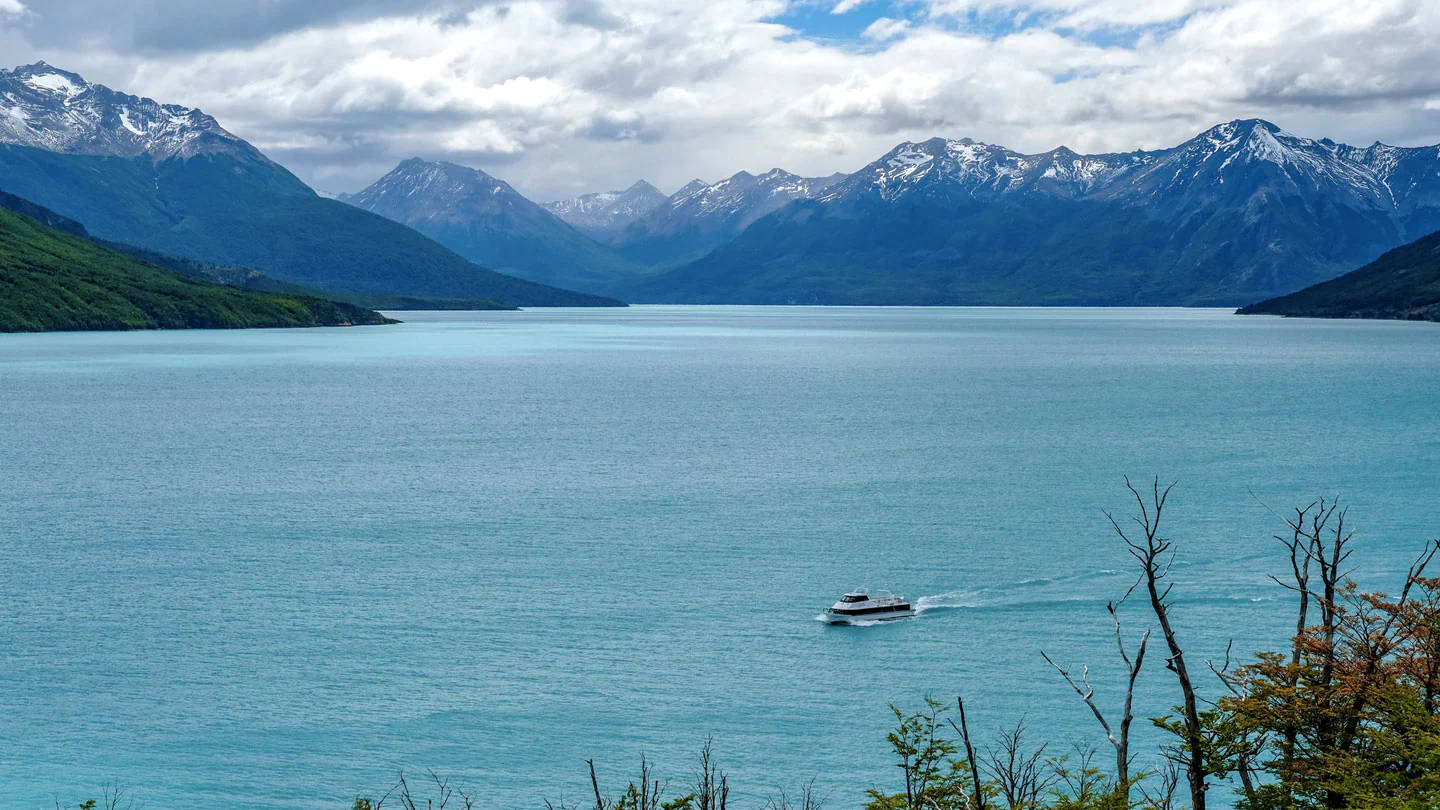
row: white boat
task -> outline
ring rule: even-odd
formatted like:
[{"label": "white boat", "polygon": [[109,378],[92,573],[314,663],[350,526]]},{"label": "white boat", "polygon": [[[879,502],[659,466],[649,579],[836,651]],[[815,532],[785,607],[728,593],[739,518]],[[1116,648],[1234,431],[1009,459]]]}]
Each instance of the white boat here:
[{"label": "white boat", "polygon": [[884,591],[871,594],[862,589],[844,594],[842,599],[824,611],[823,616],[826,622],[833,624],[844,624],[860,622],[882,621],[909,617],[915,615],[914,609],[904,598]]}]

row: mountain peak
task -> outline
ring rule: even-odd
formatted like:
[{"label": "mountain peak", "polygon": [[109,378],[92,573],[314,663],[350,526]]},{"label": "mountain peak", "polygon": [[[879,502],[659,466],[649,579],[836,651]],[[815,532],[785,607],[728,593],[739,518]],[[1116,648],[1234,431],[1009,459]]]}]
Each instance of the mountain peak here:
[{"label": "mountain peak", "polygon": [[1258,118],[1236,119],[1216,125],[1201,133],[1198,137],[1228,141],[1244,140],[1249,138],[1289,134],[1272,122]]},{"label": "mountain peak", "polygon": [[424,196],[433,200],[443,199],[457,201],[467,198],[503,196],[524,199],[507,184],[478,169],[442,160],[429,160],[418,157],[412,157],[401,161],[393,169],[370,186],[354,195],[347,195],[343,200],[369,209],[374,201],[394,198],[398,196]]},{"label": "mountain peak", "polygon": [[671,195],[671,199],[679,198],[693,194],[708,187],[708,184],[697,178],[693,179]]},{"label": "mountain peak", "polygon": [[158,161],[176,157],[184,159],[200,154],[224,152],[270,163],[254,147],[224,130],[215,120],[198,109],[165,104],[110,89],[104,85],[88,83],[81,75],[39,61],[0,72],[0,142],[65,153],[128,157],[147,155]]},{"label": "mountain peak", "polygon": [[413,173],[419,171],[435,171],[458,177],[480,177],[494,179],[483,171],[470,167],[443,160],[431,160],[415,156],[401,161],[392,171],[399,172]]},{"label": "mountain peak", "polygon": [[569,199],[547,203],[542,206],[553,215],[586,233],[597,238],[604,238],[617,232],[665,202],[668,197],[642,178],[623,191],[611,191],[586,194]]},{"label": "mountain peak", "polygon": [[45,93],[62,95],[68,99],[85,91],[90,85],[84,78],[77,74],[59,69],[52,66],[42,60],[31,64],[18,67],[8,73],[29,86]]}]

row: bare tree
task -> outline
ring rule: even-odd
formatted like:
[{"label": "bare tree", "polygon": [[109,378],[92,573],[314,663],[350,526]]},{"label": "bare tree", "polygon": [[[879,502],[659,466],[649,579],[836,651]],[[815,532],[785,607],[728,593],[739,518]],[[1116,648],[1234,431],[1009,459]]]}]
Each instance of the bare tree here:
[{"label": "bare tree", "polygon": [[[1292,642],[1292,674],[1289,685],[1293,689],[1297,683],[1302,652],[1301,643],[1308,625],[1310,567],[1312,560],[1325,558],[1324,549],[1323,530],[1336,508],[1336,504],[1318,501],[1302,508],[1296,508],[1295,518],[1286,521],[1292,533],[1288,539],[1277,535],[1276,539],[1287,546],[1292,570],[1293,584],[1284,582],[1272,575],[1271,579],[1280,585],[1297,593],[1298,603],[1296,630]],[[1298,729],[1292,725],[1283,730],[1281,743],[1282,781],[1287,779],[1292,770],[1298,733]],[[1342,535],[1335,544],[1337,551],[1350,539]],[[1333,581],[1327,589],[1333,591]]]},{"label": "bare tree", "polygon": [[1184,741],[1184,756],[1191,796],[1191,810],[1205,810],[1206,772],[1204,737],[1195,690],[1184,659],[1184,654],[1170,620],[1169,595],[1174,583],[1167,581],[1173,559],[1173,542],[1159,535],[1163,509],[1174,484],[1168,485],[1162,492],[1156,477],[1148,502],[1126,477],[1126,486],[1135,498],[1139,512],[1133,519],[1139,531],[1133,539],[1110,512],[1104,513],[1141,568],[1136,587],[1143,584],[1169,650],[1166,667],[1177,675],[1183,699],[1182,737]]},{"label": "bare tree", "polygon": [[1083,666],[1080,678],[1082,686],[1076,683],[1067,670],[1061,667],[1042,649],[1040,654],[1056,670],[1081,698],[1101,725],[1116,754],[1116,791],[1123,796],[1128,808],[1131,783],[1129,772],[1129,732],[1133,719],[1133,699],[1136,682],[1142,666],[1151,630],[1147,629],[1141,636],[1136,654],[1133,660],[1127,654],[1123,640],[1116,604],[1112,602],[1106,605],[1114,626],[1114,634],[1119,654],[1127,669],[1128,674],[1127,687],[1118,732],[1114,730],[1094,700],[1095,690],[1088,680],[1088,666]]},{"label": "bare tree", "polygon": [[697,810],[726,810],[729,789],[727,775],[719,770],[712,753],[713,738],[708,738],[700,750],[694,795]]},{"label": "bare tree", "polygon": [[[593,810],[700,810],[696,802],[704,802],[706,810],[724,810],[728,799],[728,778],[716,766],[712,756],[709,741],[702,748],[695,792],[669,801],[663,801],[667,785],[656,778],[649,760],[642,753],[637,780],[629,782],[624,791],[615,799],[606,798],[599,784],[594,761],[587,760],[594,800]],[[557,810],[555,805],[546,802],[548,810]],[[569,810],[562,801],[558,810]]]},{"label": "bare tree", "polygon": [[801,786],[798,796],[792,797],[784,790],[780,789],[778,793],[767,798],[764,810],[822,810],[826,799],[816,791],[813,777],[809,782]]},{"label": "bare tree", "polygon": [[594,795],[595,803],[595,810],[607,810],[608,806],[608,802],[603,798],[599,785],[593,760],[585,760],[588,767]]},{"label": "bare tree", "polygon": [[1144,797],[1146,807],[1152,810],[1177,810],[1175,795],[1176,795],[1180,779],[1180,774],[1177,762],[1167,758],[1162,760],[1157,772],[1159,783],[1157,787],[1152,790],[1142,785],[1139,790]]},{"label": "bare tree", "polygon": [[[135,803],[133,796],[117,782],[106,782],[101,789],[102,796],[100,800],[90,799],[77,804],[78,810],[133,810]],[[57,796],[51,796],[56,810],[62,810]]]},{"label": "bare tree", "polygon": [[1055,774],[1045,767],[1044,753],[1047,745],[1026,751],[1025,735],[1026,727],[1023,718],[1013,728],[1001,732],[998,743],[986,749],[986,768],[1010,810],[1037,810],[1040,806],[1040,800],[1054,784]]},{"label": "bare tree", "polygon": [[134,806],[134,800],[118,782],[112,782],[102,787],[102,800],[101,809],[106,810],[131,810]]},{"label": "bare tree", "polygon": [[966,759],[971,773],[973,793],[967,801],[967,805],[978,810],[985,810],[985,790],[980,773],[980,765],[970,735],[964,706],[962,698],[957,696],[957,704],[960,723],[956,724],[953,719],[948,721],[952,727],[960,736],[966,750]]},{"label": "bare tree", "polygon": [[[431,792],[430,796],[418,796],[412,792],[410,784],[402,772],[399,776],[397,785],[386,797],[398,791],[398,799],[402,810],[444,810],[453,799],[458,800],[456,805],[457,810],[473,810],[473,800],[461,790],[451,785],[449,778],[442,778],[434,770],[428,770],[426,779],[422,780],[423,790]],[[384,799],[374,806],[379,809]]]}]

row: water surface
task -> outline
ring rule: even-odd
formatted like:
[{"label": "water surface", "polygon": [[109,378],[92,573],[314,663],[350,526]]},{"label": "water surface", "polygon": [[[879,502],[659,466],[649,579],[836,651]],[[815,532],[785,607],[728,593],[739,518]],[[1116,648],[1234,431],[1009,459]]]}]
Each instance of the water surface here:
[{"label": "water surface", "polygon": [[[1022,717],[1056,743],[1105,744],[1089,714],[1038,655],[1042,646],[1064,662],[1090,662],[1112,706],[1119,677],[1103,606],[1129,586],[1128,560],[1100,509],[1128,510],[1122,475],[1180,480],[1172,503],[1179,623],[1197,658],[1276,643],[1289,620],[1282,594],[1265,576],[1282,571],[1272,513],[1321,494],[1343,494],[1361,531],[1363,572],[1384,588],[1440,523],[1433,510],[1440,453],[1440,330],[1429,324],[1247,319],[1212,310],[643,308],[403,314],[404,326],[351,329],[0,335],[0,740],[0,806],[38,807],[81,799],[118,780],[150,807],[337,809],[388,786],[396,770],[432,767],[469,786],[487,808],[540,808],[542,799],[585,801],[587,757],[613,786],[644,750],[676,781],[689,773],[691,752],[710,734],[744,808],[815,777],[835,808],[858,807],[868,786],[898,787],[886,754],[887,705],[962,694],[982,735]],[[842,591],[860,584],[892,588],[929,607],[915,620],[867,628],[826,628],[813,617]],[[1177,696],[1158,665],[1144,674],[1141,716],[1161,713]],[[1139,634],[1145,614],[1128,610],[1128,630]]]}]

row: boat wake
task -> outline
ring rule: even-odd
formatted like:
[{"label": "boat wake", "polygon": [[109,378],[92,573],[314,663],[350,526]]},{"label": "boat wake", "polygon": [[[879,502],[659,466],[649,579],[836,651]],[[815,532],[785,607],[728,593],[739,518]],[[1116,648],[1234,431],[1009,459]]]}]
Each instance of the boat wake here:
[{"label": "boat wake", "polygon": [[[965,588],[920,597],[912,601],[914,615],[910,619],[969,610],[1038,610],[1060,608],[1079,602],[1090,603],[1103,607],[1111,593],[1123,591],[1123,573],[1112,569],[1101,569],[1091,572],[1079,572],[1046,577],[1037,577]],[[1240,602],[1257,603],[1272,601],[1279,597],[1272,594],[1235,593],[1222,596],[1196,596],[1193,601],[1224,603]],[[903,619],[852,620],[849,625],[863,627],[894,623]],[[1099,580],[1122,582],[1117,591],[1113,588],[1097,588],[1093,583]],[[825,614],[814,616],[817,621],[826,621]]]},{"label": "boat wake", "polygon": [[[955,611],[983,609],[1024,609],[1053,607],[1075,602],[1095,601],[1103,606],[1105,598],[1093,589],[1082,584],[1100,579],[1113,579],[1121,574],[1109,568],[1096,571],[1077,572],[1046,577],[1036,577],[959,589],[923,596],[913,600],[914,618],[941,615]],[[850,621],[850,626],[870,626],[892,623],[896,619]],[[825,614],[814,616],[817,621],[826,621]]]},{"label": "boat wake", "polygon": [[913,604],[917,615],[931,612],[980,607],[984,605],[984,601],[976,592],[968,590],[958,590],[939,594],[919,597]]}]

